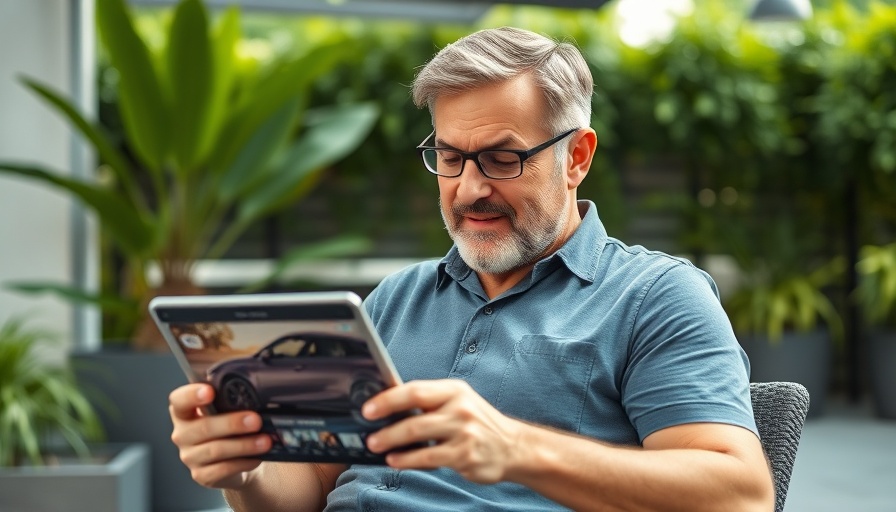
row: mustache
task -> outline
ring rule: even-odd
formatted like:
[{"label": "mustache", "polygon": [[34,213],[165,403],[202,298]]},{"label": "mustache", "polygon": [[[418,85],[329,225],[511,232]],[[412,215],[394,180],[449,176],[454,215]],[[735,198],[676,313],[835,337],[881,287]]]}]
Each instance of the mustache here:
[{"label": "mustache", "polygon": [[515,211],[508,205],[494,203],[486,200],[480,199],[471,204],[463,205],[452,205],[452,212],[456,218],[471,214],[497,214],[506,216],[512,221],[516,219]]}]

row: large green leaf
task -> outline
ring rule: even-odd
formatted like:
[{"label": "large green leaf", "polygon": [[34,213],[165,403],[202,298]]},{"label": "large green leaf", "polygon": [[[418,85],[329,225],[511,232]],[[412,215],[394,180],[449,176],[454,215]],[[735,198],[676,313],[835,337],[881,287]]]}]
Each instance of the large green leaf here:
[{"label": "large green leaf", "polygon": [[[230,7],[223,13],[212,35],[213,68],[214,76],[209,104],[209,109],[207,127],[203,134],[203,138],[199,141],[198,160],[205,161],[214,147],[215,142],[219,136],[231,107],[231,96],[235,75],[235,58],[236,46],[241,36],[239,17],[239,10],[235,7]],[[205,168],[203,172],[215,172],[218,170]]]},{"label": "large green leaf", "polygon": [[293,127],[300,108],[299,101],[294,99],[282,107],[262,125],[240,150],[232,164],[224,173],[217,189],[209,192],[219,195],[224,201],[229,202],[241,195],[254,184],[264,181],[268,175],[263,172],[265,165],[273,155],[287,140]]},{"label": "large green leaf", "polygon": [[[195,244],[197,254],[203,254],[207,257],[217,257],[225,251],[247,227],[246,223],[239,222],[231,224],[217,240],[214,246],[207,252],[203,250],[217,231],[207,229],[209,220],[215,225],[231,210],[233,204],[240,198],[250,193],[251,188],[269,179],[270,169],[267,163],[289,136],[300,108],[298,98],[286,104],[265,123],[244,146],[229,169],[225,170],[220,180],[210,179],[206,181],[192,205],[190,218],[184,220]],[[215,178],[210,172],[207,176]]]},{"label": "large green leaf", "polygon": [[80,288],[59,283],[37,282],[12,282],[6,284],[5,288],[26,294],[35,295],[51,294],[73,303],[94,305],[106,311],[128,313],[138,306],[136,302],[116,295],[106,295],[87,292]]},{"label": "large green leaf", "polygon": [[32,166],[25,166],[14,164],[0,163],[0,172],[32,178],[64,191],[78,198],[97,214],[103,226],[109,230],[110,237],[126,252],[132,255],[143,255],[153,245],[153,230],[151,225],[135,208],[132,204],[117,191],[109,190],[78,180],[67,178],[51,171]]},{"label": "large green leaf", "polygon": [[379,114],[378,107],[370,102],[322,108],[308,113],[306,117],[307,129],[299,141],[287,150],[279,165],[262,186],[246,196],[239,206],[237,218],[239,223],[248,223],[296,199],[307,192],[316,172],[349,154],[362,142],[373,126]]},{"label": "large green leaf", "polygon": [[50,88],[30,79],[25,78],[22,82],[47,101],[70,121],[87,140],[91,142],[101,158],[113,171],[126,192],[135,204],[144,205],[144,199],[133,178],[131,167],[124,157],[112,144],[99,127],[90,123],[79,113],[75,107]]},{"label": "large green leaf", "polygon": [[183,175],[194,169],[199,155],[207,148],[199,147],[202,141],[208,141],[209,120],[214,78],[214,57],[208,29],[208,18],[204,5],[198,0],[184,0],[177,5],[171,26],[166,55],[168,79],[172,101],[171,122],[171,145],[175,159],[180,165],[176,170]]},{"label": "large green leaf", "polygon": [[322,46],[300,58],[276,66],[254,84],[254,89],[243,95],[242,100],[235,108],[227,120],[209,164],[210,169],[221,169],[229,167],[240,149],[265,121],[291,99],[299,98],[305,104],[310,86],[316,78],[333,67],[336,63],[350,55],[351,47],[343,43]]},{"label": "large green leaf", "polygon": [[146,166],[158,173],[163,165],[168,149],[168,130],[167,117],[168,109],[159,78],[154,69],[148,48],[137,33],[123,0],[96,0],[96,18],[99,34],[113,67],[119,71],[119,102],[129,143]]}]

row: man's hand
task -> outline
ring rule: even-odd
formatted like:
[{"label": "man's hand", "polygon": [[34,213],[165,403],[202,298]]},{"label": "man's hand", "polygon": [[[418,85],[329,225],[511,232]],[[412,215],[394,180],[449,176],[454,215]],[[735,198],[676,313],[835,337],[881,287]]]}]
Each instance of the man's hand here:
[{"label": "man's hand", "polygon": [[507,417],[497,411],[464,382],[455,380],[414,381],[382,392],[369,400],[362,410],[365,417],[372,420],[417,408],[425,414],[408,417],[369,436],[366,443],[373,452],[386,452],[413,443],[436,441],[433,446],[391,453],[386,458],[390,466],[403,469],[447,467],[453,469],[466,479],[483,484],[511,481],[527,486],[546,497],[575,510],[770,510],[774,505],[774,493],[768,467],[758,440],[752,432],[737,426],[711,423],[686,424],[657,431],[644,440],[644,449],[611,446],[598,441],[540,427]]},{"label": "man's hand", "polygon": [[406,469],[410,468],[427,469],[441,467],[452,468],[465,478],[478,483],[494,483],[504,479],[507,468],[513,464],[517,453],[517,440],[522,423],[503,415],[480,396],[464,380],[443,380],[413,381],[384,391],[369,400],[362,409],[363,415],[370,420],[380,419],[393,414],[415,409],[423,410],[424,414],[406,418],[367,437],[367,445],[373,452],[384,452],[414,443],[435,442],[433,446],[392,453],[387,456],[387,463],[394,468]]},{"label": "man's hand", "polygon": [[294,512],[319,511],[323,509],[328,494],[335,486],[336,479],[347,467],[337,464],[315,464],[263,462],[255,457],[270,450],[273,441],[267,434],[259,433],[262,425],[261,417],[253,411],[241,411],[216,415],[202,415],[201,408],[212,403],[215,389],[206,384],[189,384],[174,390],[169,397],[169,409],[174,427],[171,438],[180,451],[181,460],[188,466],[195,481],[204,486],[224,489],[228,503],[235,511],[262,510],[267,512],[286,511]]},{"label": "man's hand", "polygon": [[173,425],[172,440],[179,449],[181,459],[190,470],[192,478],[203,486],[221,488],[238,488],[246,483],[248,472],[259,466],[260,460],[250,458],[270,450],[272,441],[268,435],[258,433],[262,425],[261,417],[253,411],[243,411],[211,416],[202,414],[200,408],[210,404],[214,398],[214,389],[206,384],[188,384],[174,390],[169,397],[169,410]]}]

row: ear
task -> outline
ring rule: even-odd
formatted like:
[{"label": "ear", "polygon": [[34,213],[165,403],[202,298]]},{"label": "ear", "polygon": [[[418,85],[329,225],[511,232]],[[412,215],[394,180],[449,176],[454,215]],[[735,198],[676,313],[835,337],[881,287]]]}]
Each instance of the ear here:
[{"label": "ear", "polygon": [[598,140],[595,132],[592,128],[588,127],[579,130],[573,134],[573,138],[569,143],[569,153],[568,158],[569,166],[567,170],[567,183],[570,190],[577,188],[584,179],[590,168],[594,154],[598,145]]}]

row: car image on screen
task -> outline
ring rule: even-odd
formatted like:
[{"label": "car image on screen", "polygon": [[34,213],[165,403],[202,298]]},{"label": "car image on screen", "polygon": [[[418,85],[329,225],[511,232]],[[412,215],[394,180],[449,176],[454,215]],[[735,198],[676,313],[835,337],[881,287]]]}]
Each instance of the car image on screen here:
[{"label": "car image on screen", "polygon": [[269,343],[251,357],[225,360],[208,368],[207,378],[217,391],[215,406],[219,411],[281,409],[291,408],[305,410],[339,412],[357,411],[366,400],[384,388],[376,364],[363,340],[337,334],[301,332],[282,336]]}]

